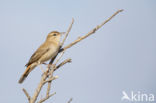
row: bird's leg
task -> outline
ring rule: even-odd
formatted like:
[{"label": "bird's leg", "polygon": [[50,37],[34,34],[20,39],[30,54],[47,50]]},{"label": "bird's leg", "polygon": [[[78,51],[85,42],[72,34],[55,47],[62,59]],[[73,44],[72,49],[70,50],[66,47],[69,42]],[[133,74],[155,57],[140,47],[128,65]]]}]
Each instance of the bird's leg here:
[{"label": "bird's leg", "polygon": [[39,66],[42,72],[44,73],[47,72],[43,69],[42,64],[39,64]]},{"label": "bird's leg", "polygon": [[[43,73],[42,75],[46,73],[49,73],[46,75],[50,75],[49,72],[50,69],[53,68],[54,68],[54,64],[50,64],[42,63],[41,65],[39,61],[38,64],[40,66],[41,70]],[[45,71],[44,68],[43,69],[42,64],[47,65],[47,67]]]},{"label": "bird's leg", "polygon": [[45,73],[46,72],[43,68],[41,63],[38,61],[37,63],[39,66],[42,72]]},{"label": "bird's leg", "polygon": [[48,69],[55,66],[54,64],[53,64],[41,63],[47,66],[47,70]]},{"label": "bird's leg", "polygon": [[50,71],[55,68],[56,65],[54,64],[48,64],[48,66],[47,70],[48,74],[46,75],[50,76],[51,75]]},{"label": "bird's leg", "polygon": [[50,64],[45,63],[41,63],[43,64],[47,66],[48,66],[45,71],[48,72],[49,68],[50,68]]},{"label": "bird's leg", "polygon": [[41,63],[43,64],[47,66],[48,66],[48,68],[46,70],[47,72],[49,67],[49,64],[45,63]]}]

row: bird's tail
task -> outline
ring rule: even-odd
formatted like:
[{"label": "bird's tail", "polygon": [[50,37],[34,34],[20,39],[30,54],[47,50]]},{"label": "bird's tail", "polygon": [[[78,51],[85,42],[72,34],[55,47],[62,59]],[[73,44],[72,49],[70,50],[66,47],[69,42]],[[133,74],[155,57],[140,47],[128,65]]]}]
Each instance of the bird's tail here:
[{"label": "bird's tail", "polygon": [[32,69],[30,64],[26,69],[25,71],[18,82],[21,84],[22,82],[23,84],[23,82],[28,75],[32,70],[33,68]]}]

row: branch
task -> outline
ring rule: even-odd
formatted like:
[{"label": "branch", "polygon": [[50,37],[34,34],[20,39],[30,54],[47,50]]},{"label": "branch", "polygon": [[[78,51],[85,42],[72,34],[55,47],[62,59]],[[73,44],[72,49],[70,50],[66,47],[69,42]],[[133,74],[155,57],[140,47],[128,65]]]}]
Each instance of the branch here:
[{"label": "branch", "polygon": [[63,46],[65,41],[66,40],[68,35],[71,30],[72,26],[74,22],[74,19],[72,17],[72,22],[69,27],[68,29],[62,42],[60,45]]},{"label": "branch", "polygon": [[73,99],[71,97],[70,100],[66,103],[71,103],[71,102]]},{"label": "branch", "polygon": [[22,89],[23,91],[27,97],[27,98],[29,102],[31,98],[26,90],[24,88]]},{"label": "branch", "polygon": [[[47,80],[43,82],[45,83],[50,82],[53,80],[57,79],[59,77],[57,76],[53,76],[55,77],[51,77]],[[47,89],[47,91],[50,91],[50,89]],[[48,93],[47,94],[48,96]]]},{"label": "branch", "polygon": [[39,94],[42,88],[45,83],[44,82],[46,79],[48,75],[47,76],[47,72],[46,72],[42,75],[39,85],[38,83],[38,87],[37,87],[35,92],[34,93],[33,97],[31,98],[30,103],[35,103],[35,101],[36,101]]},{"label": "branch", "polygon": [[119,13],[123,11],[124,10],[119,10],[117,11],[110,17],[101,24],[96,26],[96,27],[89,32],[85,35],[81,37],[80,37],[76,40],[71,43],[60,50],[60,52],[64,51],[69,48],[71,47],[82,40],[86,38],[92,34],[94,33],[100,28],[114,17]]},{"label": "branch", "polygon": [[57,93],[55,92],[52,94],[47,96],[39,101],[38,103],[41,103],[50,98],[50,97],[55,95]]},{"label": "branch", "polygon": [[70,63],[71,61],[71,59],[70,58],[65,60],[57,66],[56,67],[54,70],[55,71],[62,66],[67,63]]},{"label": "branch", "polygon": [[[44,81],[44,84],[48,82],[47,93],[46,93],[46,97],[44,97],[48,99],[49,98],[50,89],[51,89],[51,84],[53,80],[57,79],[58,78],[58,76],[55,76],[53,77],[53,72],[65,64],[71,62],[71,59],[67,59],[63,61],[62,63],[61,63],[57,66],[56,67],[53,67],[53,69],[52,69],[49,72],[50,73],[50,76],[48,80]],[[58,60],[57,59],[55,63],[57,63],[58,60],[60,60],[61,57],[62,57],[63,54],[62,55],[60,55],[60,58],[58,58]],[[41,102],[42,100],[40,100]],[[47,98],[48,97],[48,98]]]},{"label": "branch", "polygon": [[62,52],[61,53],[54,64],[54,68],[56,65],[62,57],[64,55],[64,51]]}]

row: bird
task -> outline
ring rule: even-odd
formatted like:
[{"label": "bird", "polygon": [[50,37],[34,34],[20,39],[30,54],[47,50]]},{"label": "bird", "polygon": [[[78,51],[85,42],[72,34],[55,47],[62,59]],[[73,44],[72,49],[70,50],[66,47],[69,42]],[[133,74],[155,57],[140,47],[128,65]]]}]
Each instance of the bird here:
[{"label": "bird", "polygon": [[60,43],[62,34],[66,33],[64,32],[53,31],[48,34],[46,39],[44,43],[41,45],[39,47],[33,54],[30,58],[28,62],[25,66],[27,67],[25,71],[20,78],[18,82],[21,84],[33,69],[40,64],[41,64],[55,57],[59,51],[60,47]]}]

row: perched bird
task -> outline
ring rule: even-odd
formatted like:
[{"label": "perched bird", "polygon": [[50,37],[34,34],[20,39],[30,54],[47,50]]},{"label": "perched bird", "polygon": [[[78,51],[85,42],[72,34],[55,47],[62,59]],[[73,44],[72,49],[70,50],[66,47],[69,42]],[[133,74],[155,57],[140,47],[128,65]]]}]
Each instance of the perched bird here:
[{"label": "perched bird", "polygon": [[57,31],[53,31],[49,33],[45,41],[36,51],[31,57],[29,61],[25,66],[27,67],[25,71],[21,77],[19,81],[19,83],[22,83],[28,75],[36,66],[45,62],[52,58],[54,58],[57,54],[59,50],[60,46],[60,43],[61,35],[65,33],[61,32],[63,33]]}]

